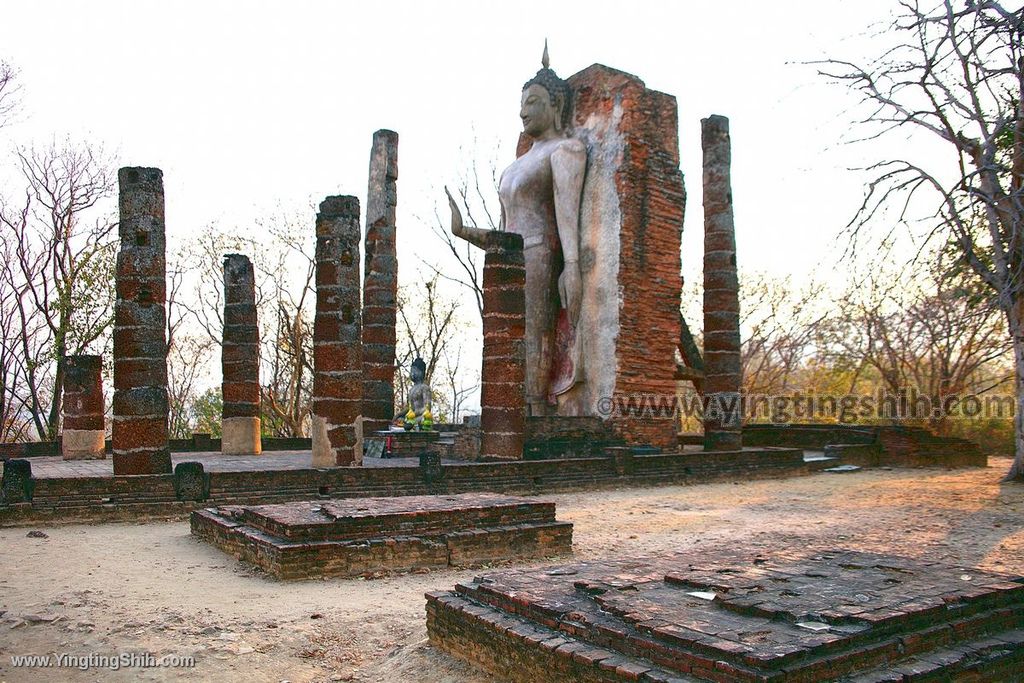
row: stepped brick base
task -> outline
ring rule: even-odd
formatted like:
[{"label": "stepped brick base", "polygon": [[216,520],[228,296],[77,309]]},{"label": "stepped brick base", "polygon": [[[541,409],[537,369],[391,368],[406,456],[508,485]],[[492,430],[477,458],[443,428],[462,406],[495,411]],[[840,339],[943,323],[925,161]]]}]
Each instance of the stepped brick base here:
[{"label": "stepped brick base", "polygon": [[496,572],[457,586],[455,591],[427,594],[427,631],[434,646],[512,681],[925,681],[1009,681],[1024,669],[1024,584],[1005,576],[918,560],[841,550],[816,555],[774,554],[769,557],[737,550],[702,552],[654,558],[585,563],[554,568]]},{"label": "stepped brick base", "polygon": [[439,432],[435,431],[424,431],[420,432],[410,431],[405,432],[391,431],[378,431],[378,435],[390,440],[390,448],[385,449],[382,457],[417,457],[424,452],[440,452],[438,448]]},{"label": "stepped brick base", "polygon": [[571,553],[572,524],[555,521],[555,504],[493,494],[467,494],[451,496],[412,496],[397,498],[363,498],[255,506],[229,506],[193,511],[190,525],[193,534],[281,579],[295,579],[361,575],[450,566],[472,566],[501,560],[546,557]]}]

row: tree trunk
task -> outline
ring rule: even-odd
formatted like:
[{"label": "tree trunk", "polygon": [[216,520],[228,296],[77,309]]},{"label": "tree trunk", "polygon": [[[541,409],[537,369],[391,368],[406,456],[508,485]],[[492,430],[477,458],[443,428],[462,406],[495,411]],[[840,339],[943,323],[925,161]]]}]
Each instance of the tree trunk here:
[{"label": "tree trunk", "polygon": [[1011,468],[1004,481],[1019,481],[1024,482],[1024,295],[1020,295],[1014,303],[1008,316],[1010,332],[1012,339],[1015,364],[1015,391],[1016,407],[1014,419],[1014,432],[1015,456]]},{"label": "tree trunk", "polygon": [[65,358],[67,351],[67,346],[64,334],[60,332],[56,345],[56,367],[53,388],[53,396],[47,421],[48,440],[54,441],[58,439],[60,431],[60,422],[63,398],[63,389],[65,370]]}]

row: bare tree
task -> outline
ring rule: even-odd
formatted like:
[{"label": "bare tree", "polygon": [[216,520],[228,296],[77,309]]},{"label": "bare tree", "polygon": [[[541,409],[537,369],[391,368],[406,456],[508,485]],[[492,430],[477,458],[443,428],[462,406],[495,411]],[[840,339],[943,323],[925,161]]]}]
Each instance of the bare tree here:
[{"label": "bare tree", "polygon": [[744,391],[749,395],[783,394],[796,388],[793,384],[801,382],[800,372],[816,350],[817,337],[821,326],[828,317],[820,305],[823,287],[812,281],[799,290],[793,290],[790,277],[779,281],[762,274],[748,274],[741,279],[741,327],[746,331],[741,350]]},{"label": "bare tree", "polygon": [[9,123],[12,116],[19,106],[19,102],[17,97],[20,87],[17,81],[17,73],[12,65],[4,61],[0,61],[0,129]]},{"label": "bare tree", "polygon": [[[993,302],[990,293],[972,272],[950,268],[948,260],[941,255],[926,259],[931,266],[924,276],[908,283],[890,268],[876,266],[837,302],[838,314],[831,319],[825,357],[834,369],[850,368],[853,385],[864,383],[880,388],[893,397],[914,391],[930,400],[916,409],[941,406],[936,399],[957,395],[986,393],[1013,381],[1005,364],[1011,345],[1005,329],[1005,320]],[[942,434],[949,430],[949,415],[930,410],[925,414],[910,416]]]},{"label": "bare tree", "polygon": [[168,399],[169,404],[168,429],[170,438],[187,439],[193,433],[194,404],[201,394],[198,382],[208,365],[215,344],[207,335],[190,333],[187,327],[192,310],[181,304],[183,284],[189,271],[181,263],[188,260],[177,254],[166,270],[168,283],[166,306],[167,371]]},{"label": "bare tree", "polygon": [[[3,285],[0,289],[0,442],[17,442],[26,440],[32,430],[32,423],[28,416],[28,407],[31,394],[26,389],[27,367],[21,345],[22,334],[16,290]],[[0,241],[0,261],[9,265],[14,263],[13,245]]]},{"label": "bare tree", "polygon": [[444,386],[444,401],[446,405],[448,417],[455,424],[461,419],[467,399],[478,389],[479,373],[472,373],[467,376],[463,361],[463,345],[457,343],[452,349],[448,349],[444,354],[443,363],[434,376],[440,375],[439,387]]},{"label": "bare tree", "polygon": [[113,233],[116,222],[101,204],[113,194],[114,182],[110,164],[98,148],[55,143],[45,148],[18,149],[17,157],[26,188],[21,202],[0,199],[0,249],[6,257],[0,268],[0,281],[9,291],[5,297],[6,315],[14,314],[14,344],[4,343],[12,363],[17,366],[24,395],[21,399],[39,439],[56,439],[59,429],[66,356],[79,353],[96,344],[101,344],[112,322],[115,241]]},{"label": "bare tree", "polygon": [[269,418],[277,435],[299,437],[305,435],[311,409],[313,368],[313,308],[315,304],[315,259],[308,228],[299,220],[275,222],[268,230],[284,248],[278,253],[276,261],[257,260],[257,269],[263,273],[264,283],[258,287],[258,297],[263,303],[261,310],[272,316],[274,328],[263,336],[263,365],[267,376],[261,391],[265,419]]},{"label": "bare tree", "polygon": [[398,330],[398,352],[396,361],[396,400],[404,400],[409,388],[408,368],[416,357],[421,357],[426,365],[426,380],[431,386],[432,393],[438,415],[454,419],[455,412],[473,389],[464,385],[461,348],[457,342],[458,335],[466,329],[464,323],[458,314],[460,306],[459,302],[444,296],[439,289],[439,275],[416,287],[400,286],[397,304]]},{"label": "bare tree", "polygon": [[[462,154],[465,161],[455,184],[455,194],[458,198],[467,224],[486,229],[496,230],[500,228],[501,219],[500,206],[496,205],[498,195],[499,175],[496,155],[484,156],[480,154],[480,144],[474,139],[473,150]],[[450,268],[421,259],[423,265],[439,278],[459,285],[467,289],[474,298],[479,316],[483,319],[482,258],[481,250],[467,241],[456,237],[451,232],[447,201],[435,205],[432,220],[427,221],[432,231],[443,243],[454,260],[454,267]]]},{"label": "bare tree", "polygon": [[897,42],[867,67],[840,59],[820,63],[820,73],[860,94],[867,111],[857,127],[865,132],[862,139],[877,140],[908,129],[931,136],[952,153],[940,161],[918,162],[911,158],[887,159],[869,168],[873,176],[860,211],[851,226],[853,241],[884,207],[896,204],[902,218],[907,218],[917,196],[931,193],[935,214],[926,237],[954,244],[962,261],[989,287],[1006,321],[1014,352],[1016,397],[1015,458],[1007,479],[1024,480],[1024,7],[1009,11],[998,2],[969,0],[960,9],[950,0],[926,9],[916,0],[901,0],[901,12],[886,35]]},{"label": "bare tree", "polygon": [[315,302],[314,278],[315,264],[307,221],[300,218],[276,216],[257,222],[259,238],[251,237],[252,232],[229,231],[210,226],[183,253],[181,260],[191,264],[188,274],[194,285],[190,297],[180,297],[179,305],[190,313],[190,322],[197,326],[211,350],[222,345],[223,319],[223,256],[232,252],[246,254],[252,260],[256,277],[256,302],[261,331],[261,391],[263,431],[276,436],[299,437],[305,435],[311,403],[312,375],[312,308]]}]

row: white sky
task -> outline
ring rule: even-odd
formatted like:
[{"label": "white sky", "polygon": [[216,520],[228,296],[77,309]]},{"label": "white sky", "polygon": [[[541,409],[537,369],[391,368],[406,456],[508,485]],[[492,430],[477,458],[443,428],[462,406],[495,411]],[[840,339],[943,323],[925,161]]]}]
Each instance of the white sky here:
[{"label": "white sky", "polygon": [[48,140],[55,134],[101,142],[125,165],[158,166],[164,171],[170,249],[211,223],[243,226],[282,207],[300,212],[329,194],[354,194],[365,200],[370,142],[376,128],[399,131],[399,257],[402,282],[414,280],[415,253],[442,256],[436,240],[417,216],[428,217],[466,161],[459,147],[500,148],[502,165],[512,160],[519,129],[520,86],[537,71],[544,38],[549,39],[552,67],[564,78],[596,62],[636,74],[649,86],[678,97],[681,163],[689,198],[683,240],[684,274],[689,282],[700,278],[702,237],[700,119],[715,112],[731,118],[736,229],[741,269],[827,278],[836,253],[836,235],[854,213],[864,191],[861,178],[844,170],[858,163],[853,150],[839,142],[847,127],[841,115],[850,97],[798,63],[827,55],[860,58],[873,52],[866,31],[889,15],[893,3],[878,0],[795,2],[406,2],[368,3],[312,2],[32,2],[0,0],[0,57],[20,70],[22,109],[19,121],[0,132],[0,146]]}]

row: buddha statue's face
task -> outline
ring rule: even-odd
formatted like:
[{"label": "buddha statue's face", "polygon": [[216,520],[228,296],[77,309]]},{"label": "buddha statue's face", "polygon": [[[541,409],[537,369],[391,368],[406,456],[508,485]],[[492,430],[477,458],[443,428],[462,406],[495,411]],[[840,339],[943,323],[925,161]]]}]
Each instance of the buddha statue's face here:
[{"label": "buddha statue's face", "polygon": [[424,379],[425,373],[418,365],[413,365],[410,370],[410,377],[414,384],[422,383]]},{"label": "buddha statue's face", "polygon": [[547,131],[555,128],[559,114],[547,89],[538,84],[533,84],[524,89],[522,95],[520,116],[523,122],[524,132],[533,137],[538,137]]}]

